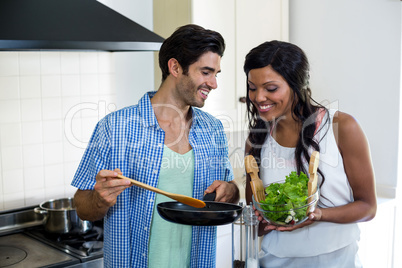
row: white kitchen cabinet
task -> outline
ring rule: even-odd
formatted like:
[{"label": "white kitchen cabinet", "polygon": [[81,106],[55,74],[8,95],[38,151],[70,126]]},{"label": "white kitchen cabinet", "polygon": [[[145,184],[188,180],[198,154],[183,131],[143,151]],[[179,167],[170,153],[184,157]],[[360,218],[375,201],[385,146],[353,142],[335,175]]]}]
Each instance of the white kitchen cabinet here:
[{"label": "white kitchen cabinet", "polygon": [[[289,29],[288,19],[289,15],[288,0],[171,0],[154,0],[154,31],[165,38],[169,36],[177,27],[189,23],[193,23],[220,32],[225,39],[226,49],[221,62],[221,72],[218,76],[218,88],[210,94],[203,109],[218,117],[223,122],[226,131],[237,131],[245,129],[246,117],[245,104],[239,102],[239,98],[246,95],[246,79],[243,69],[244,59],[249,50],[265,41],[277,39],[278,40],[288,41]],[[161,84],[161,71],[155,68],[155,85]]]},{"label": "white kitchen cabinet", "polygon": [[246,95],[246,77],[243,70],[243,66],[246,54],[253,48],[266,41],[274,40],[287,41],[289,40],[289,5],[288,1],[276,0],[254,0],[250,1],[236,0],[236,58],[237,62],[236,75],[237,93],[239,97]]}]

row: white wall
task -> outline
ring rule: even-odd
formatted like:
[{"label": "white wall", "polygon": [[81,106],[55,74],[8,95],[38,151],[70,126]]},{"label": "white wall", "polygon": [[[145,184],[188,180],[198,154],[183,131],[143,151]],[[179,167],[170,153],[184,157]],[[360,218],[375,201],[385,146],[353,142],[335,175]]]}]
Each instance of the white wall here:
[{"label": "white wall", "polygon": [[75,189],[70,184],[75,171],[82,156],[84,148],[83,143],[87,142],[92,131],[97,121],[115,108],[115,102],[114,71],[112,53],[106,52],[55,52],[0,52],[0,210],[4,210],[32,205],[36,205],[49,199],[73,196]]},{"label": "white wall", "polygon": [[[371,222],[361,224],[362,233],[360,257],[367,267],[401,267],[402,261],[400,254],[402,246],[400,226],[402,222],[401,183],[398,167],[401,160],[398,149],[401,145],[400,135],[402,119],[400,114],[401,93],[401,43],[402,2],[398,0],[344,0],[332,1],[310,0],[290,0],[290,41],[300,46],[306,52],[311,64],[311,87],[316,101],[333,102],[335,107],[356,117],[362,126],[369,140],[376,177],[378,195],[393,197],[398,193],[396,201],[396,214],[389,208],[380,202],[376,218]],[[378,230],[383,230],[380,237],[375,235]],[[381,221],[390,222],[387,226]],[[395,234],[391,232],[395,225]],[[388,251],[388,254],[378,254]]]},{"label": "white wall", "polygon": [[[96,122],[108,113],[118,108],[136,103],[145,91],[153,90],[153,52],[121,52],[117,53],[101,52],[41,52],[0,52],[0,211],[38,204],[49,199],[72,196],[76,189],[70,186],[71,181]],[[147,28],[152,30],[152,1],[131,0],[127,1],[118,0],[114,1],[101,1],[105,4]]]},{"label": "white wall", "polygon": [[[155,90],[160,86],[158,85],[154,86],[154,52],[114,52],[115,64],[117,103],[117,107],[121,108],[127,106],[135,104],[142,97],[145,92]],[[133,0],[98,0],[102,3],[146,28],[152,31],[153,27],[153,1]]]},{"label": "white wall", "polygon": [[311,86],[314,98],[320,102],[335,102],[333,106],[338,106],[340,110],[355,116],[362,126],[369,140],[377,180],[379,193],[387,193],[393,195],[397,184],[398,144],[400,97],[401,52],[401,2],[397,0],[358,0],[352,1],[346,0],[332,1],[310,0],[290,0],[290,41],[300,46],[306,52],[311,64]]}]

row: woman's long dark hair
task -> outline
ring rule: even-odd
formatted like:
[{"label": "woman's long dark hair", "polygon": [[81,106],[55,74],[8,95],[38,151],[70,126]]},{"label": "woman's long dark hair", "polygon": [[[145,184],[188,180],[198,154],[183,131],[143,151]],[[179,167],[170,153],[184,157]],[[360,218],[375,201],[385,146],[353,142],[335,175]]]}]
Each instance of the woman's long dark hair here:
[{"label": "woman's long dark hair", "polygon": [[[244,67],[244,71],[248,79],[249,70],[265,67],[269,65],[279,74],[284,78],[293,92],[292,115],[295,120],[302,123],[302,128],[295,151],[295,160],[298,173],[302,172],[308,174],[302,162],[303,158],[309,164],[310,158],[308,151],[310,147],[320,152],[320,146],[313,136],[320,131],[316,131],[316,119],[322,108],[328,114],[327,109],[312,99],[309,84],[309,65],[308,60],[304,52],[297,46],[290,43],[278,41],[270,41],[262,44],[252,49],[246,56]],[[261,149],[273,122],[267,122],[261,119],[257,109],[251,102],[249,96],[249,87],[247,82],[247,96],[246,100],[249,123],[249,133],[248,140],[251,150],[247,153],[254,156],[259,164],[261,163]],[[327,121],[321,123],[320,130],[330,120],[327,115]],[[325,180],[324,175],[319,169],[318,171],[322,178],[322,184]]]}]

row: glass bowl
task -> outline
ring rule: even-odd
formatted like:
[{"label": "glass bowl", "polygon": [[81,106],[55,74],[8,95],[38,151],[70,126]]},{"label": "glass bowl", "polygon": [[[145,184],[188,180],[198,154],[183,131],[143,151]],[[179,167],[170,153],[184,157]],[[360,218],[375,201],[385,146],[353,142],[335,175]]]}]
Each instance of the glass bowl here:
[{"label": "glass bowl", "polygon": [[[310,196],[295,203],[289,202],[290,203],[275,204],[271,204],[263,202],[257,202],[254,198],[254,196],[252,196],[254,206],[259,212],[264,219],[270,224],[278,226],[290,227],[300,224],[308,219],[308,213],[313,212],[316,207],[319,197],[319,191],[318,186],[316,192]],[[274,182],[277,183],[284,183],[284,181]],[[310,209],[307,211],[310,205],[311,205]]]}]

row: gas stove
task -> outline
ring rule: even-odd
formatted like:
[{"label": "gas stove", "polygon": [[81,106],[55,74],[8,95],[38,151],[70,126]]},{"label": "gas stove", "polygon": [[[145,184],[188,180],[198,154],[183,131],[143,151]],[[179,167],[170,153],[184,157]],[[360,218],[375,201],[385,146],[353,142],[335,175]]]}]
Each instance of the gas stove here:
[{"label": "gas stove", "polygon": [[0,212],[0,267],[14,268],[25,267],[103,267],[103,221],[94,222],[94,227],[89,231],[83,234],[54,234],[46,232],[43,225],[44,216],[34,212],[34,206],[21,209]]}]

